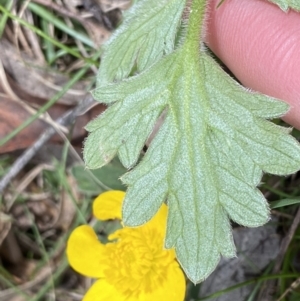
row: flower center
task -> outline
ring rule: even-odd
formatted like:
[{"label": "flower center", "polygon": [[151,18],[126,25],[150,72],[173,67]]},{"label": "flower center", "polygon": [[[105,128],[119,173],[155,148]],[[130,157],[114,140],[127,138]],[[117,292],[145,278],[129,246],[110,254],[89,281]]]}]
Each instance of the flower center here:
[{"label": "flower center", "polygon": [[153,291],[156,287],[161,285],[165,280],[167,266],[174,261],[174,254],[172,250],[165,250],[163,247],[163,238],[161,234],[153,229],[147,229],[143,228],[124,228],[114,233],[110,238],[117,239],[117,241],[106,245],[109,256],[109,267],[105,272],[106,279],[116,288],[120,290],[124,294],[129,296],[138,295],[141,291],[146,293]]}]

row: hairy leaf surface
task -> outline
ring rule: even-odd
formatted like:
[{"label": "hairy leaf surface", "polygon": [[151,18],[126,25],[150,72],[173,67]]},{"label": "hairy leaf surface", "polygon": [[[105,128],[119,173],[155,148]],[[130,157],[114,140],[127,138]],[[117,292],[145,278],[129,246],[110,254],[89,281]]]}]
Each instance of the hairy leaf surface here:
[{"label": "hairy leaf surface", "polygon": [[119,80],[128,77],[133,70],[139,72],[150,66],[164,55],[174,51],[175,38],[185,4],[184,0],[163,0],[157,1],[141,0],[127,12],[125,21],[113,35],[105,46],[105,55],[103,56],[98,76],[98,84],[100,85],[105,81],[109,81]]},{"label": "hairy leaf surface", "polygon": [[276,4],[284,11],[288,11],[289,8],[293,9],[297,11],[300,11],[300,1],[298,0],[268,0]]},{"label": "hairy leaf surface", "polygon": [[259,183],[263,172],[284,175],[297,171],[300,167],[300,148],[298,142],[289,135],[289,130],[275,125],[266,119],[282,116],[288,109],[288,105],[276,99],[247,91],[224,73],[203,50],[198,57],[191,54],[187,45],[164,57],[141,74],[119,82],[100,85],[93,93],[95,99],[111,105],[102,115],[88,124],[87,130],[91,132],[85,143],[84,158],[88,168],[99,168],[108,162],[118,153],[122,163],[129,168],[135,165],[139,154],[157,119],[166,109],[166,119],[151,144],[142,161],[121,178],[128,187],[123,208],[123,221],[128,226],[138,226],[148,221],[157,211],[163,202],[167,202],[169,208],[166,243],[167,248],[175,247],[177,257],[188,277],[195,283],[204,280],[214,269],[222,255],[228,257],[235,256],[235,247],[232,239],[230,219],[242,225],[256,228],[269,220],[269,208],[264,196],[256,187]]}]

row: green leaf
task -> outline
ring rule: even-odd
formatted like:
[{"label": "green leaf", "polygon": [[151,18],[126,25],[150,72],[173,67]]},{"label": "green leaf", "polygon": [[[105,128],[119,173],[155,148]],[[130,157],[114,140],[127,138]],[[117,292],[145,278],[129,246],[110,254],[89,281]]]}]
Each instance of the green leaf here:
[{"label": "green leaf", "polygon": [[288,105],[276,99],[248,91],[239,85],[223,72],[215,62],[202,50],[199,57],[191,55],[189,44],[185,44],[182,48],[167,56],[142,73],[118,83],[113,83],[100,86],[93,93],[95,98],[102,102],[112,104],[103,114],[88,125],[87,130],[91,132],[85,143],[84,158],[88,168],[97,168],[105,164],[118,153],[121,161],[126,167],[131,167],[136,163],[138,155],[160,114],[166,109],[166,119],[140,163],[121,178],[128,188],[123,207],[123,221],[128,226],[137,226],[146,222],[155,214],[163,202],[167,202],[169,207],[166,243],[167,248],[175,247],[178,259],[189,278],[195,283],[204,280],[214,269],[222,255],[228,257],[235,256],[235,248],[232,238],[229,218],[244,226],[257,227],[269,220],[269,208],[264,196],[256,187],[260,183],[262,172],[284,175],[297,171],[300,167],[300,147],[296,140],[289,135],[289,130],[275,125],[266,119],[282,116],[288,109]]},{"label": "green leaf", "polygon": [[97,195],[104,191],[103,187],[97,183],[97,182],[94,178],[83,166],[79,165],[76,165],[72,167],[71,171],[78,184],[78,189],[82,192],[88,195],[93,196]]},{"label": "green leaf", "polygon": [[73,175],[77,181],[79,189],[83,192],[89,195],[95,196],[108,189],[121,190],[127,190],[120,180],[121,176],[126,170],[122,165],[116,157],[112,161],[105,166],[103,168],[89,171],[82,166],[78,165],[73,166],[71,171]]},{"label": "green leaf", "polygon": [[126,78],[135,68],[138,73],[150,66],[164,55],[173,51],[177,32],[180,22],[183,9],[185,5],[185,1],[179,0],[163,0],[157,1],[141,0],[127,12],[125,21],[113,35],[105,47],[106,52],[102,60],[98,76],[98,84],[101,85],[105,81],[109,82]]},{"label": "green leaf", "polygon": [[297,11],[300,11],[300,1],[298,0],[268,0],[278,5],[282,10],[286,12],[289,8],[293,9]]},{"label": "green leaf", "polygon": [[[123,165],[131,170],[123,176],[122,180],[128,187],[123,206],[123,222],[128,226],[137,226],[149,221],[165,201],[169,207],[165,247],[175,247],[177,257],[188,277],[195,283],[204,280],[214,269],[222,255],[228,257],[236,256],[231,232],[230,219],[244,226],[257,227],[269,220],[269,207],[263,195],[257,188],[263,172],[284,175],[297,171],[300,167],[300,145],[290,134],[290,130],[271,123],[268,119],[279,117],[287,112],[288,105],[276,99],[247,91],[227,75],[207,54],[203,45],[199,46],[205,18],[206,0],[194,0],[189,10],[189,19],[183,43],[174,51],[174,45],[185,1],[180,0],[141,0],[128,14],[127,23],[119,29],[108,44],[101,64],[96,89],[92,92],[95,99],[108,105],[105,112],[87,125],[86,129],[90,132],[84,146],[84,159],[88,168],[98,168],[110,162],[117,153]],[[139,155],[157,120],[164,113],[165,120],[142,160],[137,164]],[[136,70],[138,75],[129,77]]]},{"label": "green leaf", "polygon": [[[128,168],[134,165],[138,159],[141,150],[151,132],[158,117],[164,108],[169,94],[165,81],[149,87],[143,88],[146,82],[155,82],[151,73],[145,73],[136,78],[132,78],[118,84],[109,84],[104,88],[100,87],[94,91],[93,95],[95,99],[101,99],[102,102],[108,103],[114,100],[120,100],[111,106],[99,117],[88,124],[86,128],[91,133],[85,143],[84,159],[88,168],[99,168],[106,164],[119,152],[121,162]],[[159,76],[168,76],[168,69],[172,68],[173,61],[169,59],[155,68]]]},{"label": "green leaf", "polygon": [[300,204],[300,198],[286,198],[288,199],[284,199],[276,201],[271,202],[270,206],[271,206],[272,209],[280,208],[282,207],[298,204]]}]

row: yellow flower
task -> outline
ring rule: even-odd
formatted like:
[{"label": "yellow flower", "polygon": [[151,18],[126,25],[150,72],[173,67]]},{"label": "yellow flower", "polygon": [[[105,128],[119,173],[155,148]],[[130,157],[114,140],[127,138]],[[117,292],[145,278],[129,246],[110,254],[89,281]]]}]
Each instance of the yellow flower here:
[{"label": "yellow flower", "polygon": [[[96,234],[92,228],[86,225],[80,226],[73,231],[68,241],[67,248],[67,255],[71,266],[78,272],[89,277],[98,278],[85,295],[83,301],[184,301],[185,289],[185,277],[176,260],[174,250],[166,250],[163,246],[166,228],[167,206],[163,205],[156,215],[148,223],[136,228],[129,228],[125,227],[115,232],[108,237],[111,242],[104,245],[98,239]],[[102,194],[95,199],[93,206],[94,215],[100,220],[121,219],[121,208],[125,193],[121,191],[110,191]]]}]

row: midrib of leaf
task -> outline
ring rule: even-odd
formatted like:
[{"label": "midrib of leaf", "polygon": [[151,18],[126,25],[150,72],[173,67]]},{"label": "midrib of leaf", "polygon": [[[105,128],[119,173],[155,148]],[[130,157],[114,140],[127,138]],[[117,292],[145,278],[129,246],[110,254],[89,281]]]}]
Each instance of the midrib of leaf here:
[{"label": "midrib of leaf", "polygon": [[[201,74],[200,66],[199,62],[201,53],[200,50],[202,35],[206,6],[206,0],[193,0],[190,9],[190,11],[187,32],[184,44],[182,47],[183,56],[186,63],[186,70],[195,70],[194,73],[198,73]],[[194,82],[192,76],[196,74],[185,72],[188,74],[187,79],[185,82],[186,91],[184,99],[184,115],[185,124],[188,128],[187,141],[189,152],[189,157],[190,165],[194,166],[193,158],[194,160],[193,152],[193,141],[196,137],[192,137],[191,133],[193,132],[191,128],[191,117],[189,111],[189,107],[191,102],[191,98],[188,92],[193,88],[189,86]],[[192,178],[194,183],[193,187],[195,188],[197,185],[195,182],[196,177],[194,169],[192,167]],[[199,139],[204,141],[206,133],[204,128],[200,134]],[[201,83],[201,94],[205,94],[204,80]],[[177,125],[179,133],[185,133],[186,130],[184,125],[182,129]],[[204,145],[203,154],[206,159],[207,157],[207,152]],[[180,109],[181,104],[176,104],[175,108]],[[205,106],[204,110],[207,111],[207,102],[205,101]],[[195,208],[195,212],[198,212],[197,207],[194,202]],[[208,98],[204,95],[202,96],[203,100]],[[196,225],[198,220],[195,220]],[[204,113],[204,118],[206,115]],[[177,114],[180,116],[180,113]],[[184,72],[185,70],[181,70]]]},{"label": "midrib of leaf", "polygon": [[[193,72],[186,72],[187,74],[185,83],[186,91],[184,99],[184,118],[188,131],[188,135],[184,126],[181,130],[179,127],[178,131],[187,135],[188,154],[190,165],[186,167],[190,170],[194,197],[198,194],[196,190],[199,185],[196,181],[197,177],[196,170],[199,166],[195,160],[196,157],[193,148],[195,139],[202,141],[202,147],[200,150],[203,161],[201,170],[205,170],[205,177],[209,178],[208,182],[213,183],[217,183],[218,180],[215,174],[208,172],[214,170],[211,168],[205,168],[205,164],[210,164],[207,147],[205,142],[207,135],[208,127],[202,126],[202,131],[197,133],[198,137],[193,137],[192,133],[193,133],[189,107],[193,98],[188,92],[193,90],[193,75],[195,78],[201,74],[205,75],[200,66],[202,52],[200,51],[202,34],[203,30],[205,14],[205,8],[206,1],[200,0],[193,0],[190,12],[187,33],[183,49],[186,65],[184,70],[193,70]],[[201,117],[203,125],[207,124],[207,113],[209,110],[208,96],[206,92],[205,83],[204,79],[197,83],[200,88],[200,96],[202,99],[202,103],[204,113]],[[194,219],[197,234],[203,232],[203,230],[199,224],[199,216],[201,216],[201,211],[200,213],[196,198],[193,203]],[[214,230],[214,234],[207,251],[208,253],[212,253],[217,243],[215,240],[217,228],[216,221],[217,217],[216,213],[213,217]],[[177,258],[181,263],[183,268],[189,277],[193,282],[197,282],[201,279],[197,278],[196,273],[191,273],[191,269],[186,270],[186,262],[181,262],[181,255]],[[201,262],[201,252],[199,242],[196,254],[195,262]],[[207,266],[214,266],[215,257],[213,256],[208,258]],[[220,206],[220,202],[217,201],[216,207]],[[218,191],[217,192],[216,199],[219,200]],[[190,251],[186,250],[186,255],[187,257]],[[180,108],[181,104],[177,104],[177,108]],[[209,271],[204,272],[206,275]]]},{"label": "midrib of leaf", "polygon": [[[213,172],[213,168],[206,165],[211,165],[205,141],[207,137],[206,117],[209,110],[208,96],[205,87],[205,80],[196,83],[193,79],[197,78],[201,73],[201,68],[199,56],[201,54],[199,51],[200,42],[194,40],[187,42],[183,47],[181,57],[185,63],[182,69],[179,68],[179,74],[174,75],[177,81],[181,71],[185,79],[183,84],[184,92],[183,103],[171,101],[171,111],[177,132],[181,136],[176,147],[171,160],[175,161],[177,153],[176,148],[181,148],[180,143],[187,146],[188,163],[185,168],[189,170],[191,185],[193,190],[192,195],[196,196],[200,194],[195,190],[200,189],[197,180],[196,170],[202,170],[205,174],[205,181],[211,187],[218,182],[217,177]],[[192,119],[189,108],[192,101],[197,101],[189,92],[195,93],[195,88],[202,99],[203,113],[199,118],[199,122],[201,120],[202,127],[200,132],[197,132],[197,137],[192,136],[195,132],[191,123]],[[191,221],[195,228],[194,235],[198,236],[200,232],[206,231],[199,225],[201,213],[196,198],[189,204],[194,207],[189,209],[193,214],[193,221]],[[213,253],[216,249],[215,233],[217,230],[216,222],[217,216],[216,214],[212,216],[213,230],[213,236],[206,246],[208,254]],[[210,271],[211,267],[216,265],[217,261],[215,256],[207,256],[207,262],[208,270],[204,271],[201,277],[206,277]],[[181,261],[182,257],[180,254],[178,258],[190,279],[195,282],[199,281],[199,276],[189,270],[185,269],[187,263]],[[197,249],[194,253],[196,257],[187,259],[189,262],[193,261],[200,262],[201,252],[199,242]],[[216,197],[210,196],[214,199],[209,206],[219,207],[220,205],[217,189],[215,191]],[[199,167],[199,162],[195,161],[196,158],[195,152],[199,151],[201,155],[197,157],[201,157],[202,161]],[[201,146],[195,150],[195,139],[202,141]],[[173,242],[167,242],[167,247],[174,247],[174,239]],[[207,204],[208,198],[200,201]],[[178,249],[187,248],[185,244]],[[170,178],[171,169],[166,177]],[[189,34],[193,39],[194,32]],[[186,257],[190,252],[186,249]],[[193,70],[193,72],[184,72],[187,70]],[[168,185],[172,188],[172,182]],[[200,87],[198,90],[196,86]]]}]

